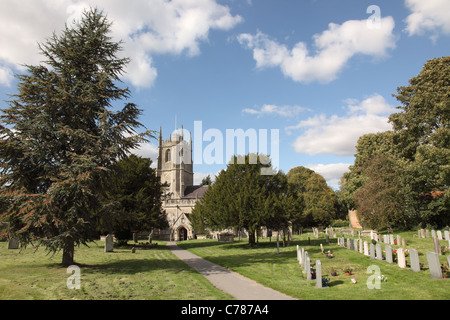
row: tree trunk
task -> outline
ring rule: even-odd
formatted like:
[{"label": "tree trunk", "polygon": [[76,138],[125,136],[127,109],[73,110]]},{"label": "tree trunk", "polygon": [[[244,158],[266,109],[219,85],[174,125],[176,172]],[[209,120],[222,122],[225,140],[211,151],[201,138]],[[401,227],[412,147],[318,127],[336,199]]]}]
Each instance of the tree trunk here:
[{"label": "tree trunk", "polygon": [[67,239],[65,245],[63,249],[62,264],[64,266],[69,266],[74,264],[74,243],[73,239]]},{"label": "tree trunk", "polygon": [[249,231],[249,244],[252,246],[256,245],[255,244],[255,232],[253,231]]}]

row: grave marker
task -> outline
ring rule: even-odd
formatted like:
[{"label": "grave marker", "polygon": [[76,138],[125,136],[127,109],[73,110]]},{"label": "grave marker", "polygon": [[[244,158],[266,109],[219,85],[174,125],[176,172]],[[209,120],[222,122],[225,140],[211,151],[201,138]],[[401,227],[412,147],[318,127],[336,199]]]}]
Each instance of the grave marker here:
[{"label": "grave marker", "polygon": [[370,259],[375,259],[375,248],[373,243],[370,243],[369,247],[369,251]]},{"label": "grave marker", "polygon": [[11,238],[8,242],[8,249],[19,249],[19,241],[15,238]]},{"label": "grave marker", "polygon": [[420,267],[419,260],[418,251],[415,249],[411,249],[409,250],[410,254],[410,262],[411,268],[414,272],[418,272],[420,271]]},{"label": "grave marker", "polygon": [[320,260],[316,260],[316,288],[322,288],[322,279],[321,264]]},{"label": "grave marker", "polygon": [[443,254],[442,253],[441,251],[439,239],[436,237],[434,237],[433,240],[434,248],[434,252],[435,252],[439,255]]},{"label": "grave marker", "polygon": [[364,241],[364,255],[369,256],[369,246],[367,241]]},{"label": "grave marker", "polygon": [[397,254],[398,266],[401,268],[406,268],[406,262],[404,250],[403,248],[399,248],[398,250],[397,248]]},{"label": "grave marker", "polygon": [[105,252],[113,252],[113,245],[114,247],[113,236],[110,234],[108,234],[105,238]]},{"label": "grave marker", "polygon": [[427,252],[426,254],[430,272],[430,277],[434,279],[442,279],[442,272],[439,260],[439,255],[435,252]]},{"label": "grave marker", "polygon": [[386,245],[385,247],[386,255],[386,261],[389,263],[393,263],[392,247],[390,245]]},{"label": "grave marker", "polygon": [[383,260],[381,246],[380,244],[376,244],[376,260],[381,260],[379,261]]}]

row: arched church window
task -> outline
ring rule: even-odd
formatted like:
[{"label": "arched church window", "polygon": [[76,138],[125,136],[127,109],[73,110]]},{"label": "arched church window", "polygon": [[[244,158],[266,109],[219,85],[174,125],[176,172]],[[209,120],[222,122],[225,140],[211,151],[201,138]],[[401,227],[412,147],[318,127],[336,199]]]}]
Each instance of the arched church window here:
[{"label": "arched church window", "polygon": [[166,162],[171,161],[171,153],[169,148],[167,151],[166,149],[165,156],[165,160]]}]

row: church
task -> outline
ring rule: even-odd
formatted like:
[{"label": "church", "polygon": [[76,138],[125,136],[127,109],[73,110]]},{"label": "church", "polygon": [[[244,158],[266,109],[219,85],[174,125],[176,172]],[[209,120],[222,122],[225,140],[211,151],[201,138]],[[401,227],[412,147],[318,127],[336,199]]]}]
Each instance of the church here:
[{"label": "church", "polygon": [[163,203],[163,209],[166,212],[169,228],[163,230],[159,230],[159,238],[162,240],[179,241],[191,239],[195,238],[196,236],[190,222],[189,217],[197,201],[202,198],[209,186],[194,185],[192,153],[192,140],[189,133],[189,140],[185,141],[183,126],[180,132],[176,131],[170,135],[168,140],[162,140],[162,129],[160,128],[159,136],[158,155],[156,174],[160,178],[162,183],[168,182],[169,186],[166,191],[169,196]]}]

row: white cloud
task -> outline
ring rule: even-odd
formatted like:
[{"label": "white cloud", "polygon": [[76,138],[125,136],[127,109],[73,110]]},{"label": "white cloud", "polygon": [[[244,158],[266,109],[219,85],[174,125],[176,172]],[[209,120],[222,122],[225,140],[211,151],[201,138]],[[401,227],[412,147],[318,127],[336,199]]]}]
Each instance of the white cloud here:
[{"label": "white cloud", "polygon": [[333,23],[329,23],[329,28],[320,34],[314,35],[314,42],[317,52],[312,56],[305,43],[300,41],[291,49],[284,45],[272,40],[269,36],[258,31],[256,35],[246,33],[238,36],[239,43],[254,51],[253,55],[257,68],[272,67],[279,67],[284,75],[298,82],[307,82],[317,81],[326,83],[336,79],[338,74],[345,66],[349,59],[358,54],[362,54],[374,57],[382,57],[387,55],[387,50],[395,48],[395,39],[393,32],[395,23],[393,17],[383,17],[380,22],[379,28],[369,28],[366,20],[348,20],[341,25]]},{"label": "white cloud", "polygon": [[278,115],[282,117],[293,117],[306,110],[305,108],[296,105],[292,106],[291,105],[279,106],[270,104],[266,104],[259,108],[246,108],[241,111],[244,113],[260,116],[267,115],[274,115],[272,114]]},{"label": "white cloud", "polygon": [[13,76],[12,72],[9,68],[0,66],[0,85],[10,86],[11,82],[12,81],[14,76]]},{"label": "white cloud", "polygon": [[432,38],[435,39],[441,32],[448,35],[450,34],[450,1],[446,0],[406,0],[405,5],[413,12],[407,17],[406,21],[407,25],[406,30],[410,36],[415,35],[422,35],[428,31],[432,33]]},{"label": "white cloud", "polygon": [[[54,31],[58,33],[64,26],[65,22],[71,23],[74,19],[78,19],[83,11],[90,6],[102,9],[113,23],[112,33],[114,40],[124,40],[123,55],[131,58],[131,62],[124,77],[137,87],[148,87],[152,85],[157,75],[152,56],[156,54],[186,54],[193,56],[200,53],[199,43],[207,40],[210,30],[229,30],[242,21],[241,17],[230,13],[229,7],[219,4],[214,0],[135,0],[131,1],[115,0],[98,0],[84,1],[72,0],[1,0],[0,5],[0,42],[4,45],[0,46],[0,67],[11,72],[11,68],[21,70],[21,64],[38,64],[42,58],[39,54],[37,43],[49,38]],[[0,76],[1,83],[7,82],[4,78],[4,70]]]},{"label": "white cloud", "polygon": [[329,117],[325,115],[317,115],[301,121],[295,126],[286,127],[286,132],[291,133],[295,130],[304,130],[303,134],[297,137],[293,145],[296,152],[312,155],[321,154],[332,154],[340,156],[353,156],[355,152],[355,148],[358,138],[363,135],[369,133],[375,133],[390,130],[392,130],[392,126],[388,123],[388,114],[395,109],[387,103],[382,96],[376,94],[371,96],[358,104],[354,99],[347,107],[349,113],[345,116],[341,116],[333,115]]},{"label": "white cloud", "polygon": [[337,163],[333,164],[312,164],[305,166],[314,171],[324,177],[327,182],[327,184],[331,186],[335,186],[339,185],[340,180],[342,176],[345,172],[349,171],[349,166],[352,164],[342,163]]},{"label": "white cloud", "polygon": [[140,156],[144,158],[150,158],[152,161],[152,167],[156,167],[157,163],[158,153],[158,147],[155,145],[151,143],[141,143],[138,148],[132,150],[131,153]]}]

